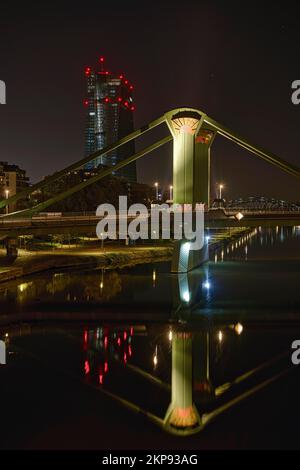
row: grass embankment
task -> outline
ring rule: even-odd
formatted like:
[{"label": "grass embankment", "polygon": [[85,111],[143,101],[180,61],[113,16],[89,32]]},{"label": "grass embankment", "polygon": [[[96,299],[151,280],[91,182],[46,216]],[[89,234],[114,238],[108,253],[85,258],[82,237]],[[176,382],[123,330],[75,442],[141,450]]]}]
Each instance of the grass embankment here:
[{"label": "grass embankment", "polygon": [[82,249],[71,250],[65,249],[61,250],[37,252],[30,252],[23,250],[19,250],[19,255],[17,259],[9,261],[5,259],[4,252],[2,254],[2,262],[7,265],[0,267],[0,282],[11,280],[19,277],[52,269],[83,268],[93,268],[98,267],[113,268],[131,266],[137,264],[168,260],[172,254],[172,245],[165,246],[135,247],[116,247],[101,249]]},{"label": "grass embankment", "polygon": [[[19,255],[17,259],[10,261],[6,259],[4,249],[0,254],[0,278],[0,282],[6,281],[27,275],[41,272],[52,269],[90,268],[103,267],[111,269],[159,261],[165,261],[170,260],[173,250],[172,244],[162,244],[164,245],[119,247],[117,246],[108,246],[103,249],[91,247],[71,248],[64,248],[52,250],[30,251],[19,249]],[[214,251],[219,248],[222,244],[230,241],[249,233],[249,229],[241,228],[235,228],[225,231],[216,232],[211,235],[210,246],[210,250]]]}]

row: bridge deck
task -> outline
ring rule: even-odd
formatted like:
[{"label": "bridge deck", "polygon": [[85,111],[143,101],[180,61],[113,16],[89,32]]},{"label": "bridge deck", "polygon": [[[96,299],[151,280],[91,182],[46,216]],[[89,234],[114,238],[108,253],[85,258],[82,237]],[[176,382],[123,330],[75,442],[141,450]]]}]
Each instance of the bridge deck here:
[{"label": "bridge deck", "polygon": [[[0,219],[0,237],[4,238],[8,236],[15,237],[22,235],[36,235],[59,234],[91,234],[96,237],[96,226],[100,218],[94,215],[82,216],[64,216],[58,217],[49,217],[17,218],[6,218]],[[244,216],[242,220],[238,221],[233,215],[220,217],[212,211],[205,214],[205,227],[210,228],[243,227],[253,227],[300,226],[300,213],[256,213],[249,213]],[[133,219],[128,217],[129,222]]]}]

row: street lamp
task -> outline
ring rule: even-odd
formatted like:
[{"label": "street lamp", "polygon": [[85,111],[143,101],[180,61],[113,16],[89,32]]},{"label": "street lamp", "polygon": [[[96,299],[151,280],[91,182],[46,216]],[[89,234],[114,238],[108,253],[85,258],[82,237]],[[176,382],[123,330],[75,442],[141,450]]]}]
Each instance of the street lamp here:
[{"label": "street lamp", "polygon": [[173,187],[171,184],[169,188],[170,192],[169,197],[170,201],[173,201]]},{"label": "street lamp", "polygon": [[158,202],[158,182],[155,182],[154,185],[156,189],[156,199]]},{"label": "street lamp", "polygon": [[224,185],[223,184],[219,184],[219,199],[222,199],[222,190],[224,187]]},{"label": "street lamp", "polygon": [[155,369],[158,363],[158,349],[156,344],[155,351],[154,355],[153,357],[153,361],[154,367]]},{"label": "street lamp", "polygon": [[[7,200],[9,196],[9,189],[5,189],[5,194]],[[6,209],[6,214],[10,213],[9,212],[9,207],[7,204]]]}]

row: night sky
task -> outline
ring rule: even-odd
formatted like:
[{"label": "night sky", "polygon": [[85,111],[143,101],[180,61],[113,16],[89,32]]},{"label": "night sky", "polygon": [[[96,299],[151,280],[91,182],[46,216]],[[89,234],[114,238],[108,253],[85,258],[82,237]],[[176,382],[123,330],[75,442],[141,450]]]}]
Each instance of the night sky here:
[{"label": "night sky", "polygon": [[[90,1],[79,3],[64,1],[38,2],[34,4],[7,2],[1,4],[0,79],[7,83],[7,105],[0,105],[0,159],[18,164],[27,171],[32,182],[83,157],[84,121],[84,67],[96,64],[100,55],[105,56],[108,69],[115,73],[123,72],[133,84],[136,109],[134,116],[135,128],[140,127],[170,109],[182,106],[198,108],[235,131],[290,162],[300,166],[300,107],[291,103],[291,82],[300,78],[300,64],[298,48],[300,41],[299,13],[292,2],[280,2],[281,6],[269,2],[265,4],[252,2],[246,7],[244,2],[168,1],[162,2]],[[259,194],[300,201],[299,180],[282,173],[219,137],[212,148],[212,196],[219,181],[225,184],[224,196],[228,198]],[[171,148],[167,147],[138,162],[138,179],[151,185],[156,180],[166,187],[171,181],[172,167]]]}]

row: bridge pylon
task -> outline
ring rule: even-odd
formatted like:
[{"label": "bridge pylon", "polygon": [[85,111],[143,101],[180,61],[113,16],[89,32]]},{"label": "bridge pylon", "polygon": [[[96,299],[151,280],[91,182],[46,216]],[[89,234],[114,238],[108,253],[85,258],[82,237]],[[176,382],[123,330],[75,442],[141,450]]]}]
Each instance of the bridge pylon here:
[{"label": "bridge pylon", "polygon": [[208,208],[210,199],[210,149],[214,139],[216,132],[205,120],[206,115],[198,110],[190,108],[180,108],[166,113],[165,118],[173,138],[173,202],[180,204],[187,204],[204,203]]},{"label": "bridge pylon", "polygon": [[[206,115],[198,110],[189,108],[180,108],[166,113],[165,118],[173,138],[173,204],[190,204],[203,203],[208,209],[210,200],[210,151],[216,132],[205,120]],[[198,266],[207,261],[208,257],[208,250],[206,246],[199,250],[193,252],[186,249],[187,240],[175,241],[175,245],[172,263],[172,272],[186,272]]]}]

